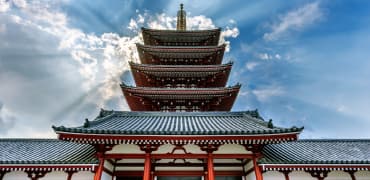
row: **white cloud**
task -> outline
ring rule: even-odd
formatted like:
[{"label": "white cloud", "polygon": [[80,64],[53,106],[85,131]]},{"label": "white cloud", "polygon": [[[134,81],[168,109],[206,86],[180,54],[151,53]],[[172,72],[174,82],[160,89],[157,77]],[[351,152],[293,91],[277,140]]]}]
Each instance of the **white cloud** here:
[{"label": "white cloud", "polygon": [[254,70],[255,67],[259,65],[259,63],[255,62],[247,62],[246,64],[246,68],[250,71]]},{"label": "white cloud", "polygon": [[278,86],[270,86],[260,89],[253,90],[252,93],[256,96],[259,101],[264,102],[268,101],[271,97],[278,96],[284,94],[284,91],[282,87]]},{"label": "white cloud", "polygon": [[7,134],[7,132],[10,128],[14,126],[15,124],[16,119],[12,112],[8,109],[4,107],[4,106],[0,101],[0,134]]},{"label": "white cloud", "polygon": [[276,40],[285,35],[289,32],[296,30],[299,30],[305,27],[314,23],[321,18],[323,14],[320,8],[319,7],[319,2],[315,2],[307,4],[300,8],[289,12],[282,16],[280,16],[278,22],[274,22],[271,26],[271,32],[267,33],[264,34],[263,38],[268,41],[271,41]]},{"label": "white cloud", "polygon": [[26,8],[27,6],[27,2],[24,0],[12,0],[14,5],[20,8]]},{"label": "white cloud", "polygon": [[[42,3],[34,1],[22,1],[12,2],[0,0],[0,11],[5,13],[0,18],[6,19],[6,23],[0,26],[0,31],[12,28],[18,30],[14,34],[23,37],[32,37],[33,47],[38,47],[42,53],[54,56],[61,55],[63,60],[62,64],[69,67],[59,67],[49,61],[54,67],[45,66],[35,68],[50,69],[53,77],[47,77],[48,81],[58,80],[75,82],[62,84],[73,84],[73,87],[58,88],[53,86],[46,88],[61,90],[72,89],[81,94],[72,94],[79,97],[75,100],[69,96],[49,105],[44,105],[50,103],[50,99],[43,100],[45,112],[41,113],[33,113],[41,108],[28,110],[29,105],[25,103],[22,107],[24,111],[20,108],[19,102],[12,101],[12,106],[1,112],[15,112],[20,123],[8,133],[14,136],[50,137],[52,135],[49,124],[55,115],[59,119],[69,118],[78,120],[82,114],[81,109],[84,109],[86,113],[98,108],[113,108],[108,104],[119,99],[123,100],[119,85],[123,74],[129,71],[128,60],[139,62],[135,43],[142,42],[140,27],[144,27],[163,29],[174,29],[176,25],[176,17],[163,14],[152,15],[147,13],[139,14],[131,20],[128,29],[133,32],[131,36],[121,36],[116,33],[104,33],[100,35],[91,34],[70,26],[67,15],[59,11],[58,3]],[[0,90],[4,94],[16,97],[14,89],[33,89],[37,93],[26,96],[32,102],[35,94],[46,93],[45,98],[55,98],[55,92],[40,90],[41,85],[36,87],[31,83],[14,83],[12,87]],[[203,16],[188,16],[188,29],[207,29],[216,27],[211,18]],[[231,26],[222,32],[221,42],[230,43],[224,38],[236,38],[240,32],[235,26]],[[120,101],[118,105],[114,104],[114,109],[128,110],[128,106]],[[29,128],[21,119],[35,120],[31,122],[38,128]],[[11,77],[23,78],[21,82],[27,82],[28,78],[20,75]],[[2,119],[0,123],[0,129],[3,124],[12,125]],[[9,102],[13,98],[7,98],[5,102]],[[23,134],[17,134],[20,129]],[[41,79],[39,83],[44,86]],[[30,69],[27,73],[33,73]],[[58,117],[60,113],[63,118]],[[62,92],[61,96],[66,95]],[[66,69],[71,71],[62,71]],[[73,101],[64,99],[73,99]]]},{"label": "white cloud", "polygon": [[269,60],[273,58],[272,56],[267,53],[259,53],[258,56],[259,59],[265,60]]},{"label": "white cloud", "polygon": [[281,59],[281,55],[279,54],[275,54],[275,58],[279,60]]},{"label": "white cloud", "polygon": [[8,11],[10,7],[10,4],[8,0],[0,0],[0,13],[3,13]]}]

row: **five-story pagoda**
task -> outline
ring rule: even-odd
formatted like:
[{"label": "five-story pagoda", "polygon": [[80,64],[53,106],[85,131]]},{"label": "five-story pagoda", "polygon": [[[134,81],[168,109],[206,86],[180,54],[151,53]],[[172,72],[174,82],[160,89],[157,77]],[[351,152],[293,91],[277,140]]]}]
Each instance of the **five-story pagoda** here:
[{"label": "five-story pagoda", "polygon": [[232,65],[231,63],[221,64],[225,48],[225,44],[219,45],[220,29],[202,30],[186,30],[186,15],[182,4],[178,13],[177,30],[159,30],[142,28],[144,44],[137,44],[137,49],[142,64],[131,62],[130,64],[136,87],[121,84],[122,91],[132,111],[110,111],[102,110],[97,118],[93,121],[87,121],[81,127],[53,127],[61,140],[90,144],[95,147],[99,163],[98,167],[95,172],[95,180],[99,180],[103,177],[110,177],[118,179],[133,179],[137,178],[145,180],[160,179],[176,179],[183,177],[212,180],[223,177],[231,177],[239,179],[251,172],[255,172],[255,177],[259,180],[263,179],[261,170],[257,163],[262,156],[261,152],[264,145],[296,140],[302,128],[282,128],[273,126],[271,122],[264,121],[256,111],[230,112],[240,88],[239,84],[225,88]]},{"label": "five-story pagoda", "polygon": [[230,87],[225,87],[232,65],[231,63],[225,64],[221,64],[226,44],[218,45],[220,34],[220,29],[202,30],[186,30],[186,14],[181,4],[181,8],[178,13],[177,30],[164,30],[142,29],[144,44],[137,44],[137,50],[142,64],[130,63],[134,79],[136,83],[137,87],[133,87],[122,84],[122,90],[132,111],[184,111],[188,112],[201,111],[230,111],[240,88],[240,84]]}]

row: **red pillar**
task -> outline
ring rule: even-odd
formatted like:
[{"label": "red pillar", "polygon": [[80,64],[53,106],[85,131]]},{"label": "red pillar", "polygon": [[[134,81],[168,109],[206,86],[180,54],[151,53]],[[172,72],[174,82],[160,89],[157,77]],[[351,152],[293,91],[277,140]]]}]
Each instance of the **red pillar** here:
[{"label": "red pillar", "polygon": [[101,180],[102,173],[104,169],[104,159],[103,157],[99,157],[99,164],[98,168],[95,173],[94,180]]},{"label": "red pillar", "polygon": [[253,158],[253,162],[254,168],[256,179],[257,180],[263,180],[262,172],[261,171],[257,163],[257,156],[256,156],[254,157]]},{"label": "red pillar", "polygon": [[151,162],[150,153],[147,152],[145,156],[144,172],[143,179],[144,180],[151,180]]},{"label": "red pillar", "polygon": [[212,152],[208,152],[208,159],[207,163],[208,169],[208,180],[214,180],[215,178],[214,169],[213,160],[213,156]]}]

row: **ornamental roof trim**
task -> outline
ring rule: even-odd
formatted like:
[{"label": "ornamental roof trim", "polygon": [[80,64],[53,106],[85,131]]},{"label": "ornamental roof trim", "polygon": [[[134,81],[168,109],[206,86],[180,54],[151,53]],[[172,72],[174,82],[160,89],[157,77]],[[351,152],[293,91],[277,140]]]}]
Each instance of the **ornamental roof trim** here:
[{"label": "ornamental roof trim", "polygon": [[290,142],[282,144],[276,145],[267,145],[263,150],[264,158],[260,160],[259,164],[282,164],[286,165],[319,164],[370,164],[370,139],[304,139],[294,142]]},{"label": "ornamental roof trim", "polygon": [[178,71],[184,72],[189,71],[193,72],[200,71],[209,72],[227,70],[231,68],[233,64],[234,63],[229,63],[217,65],[161,65],[145,64],[141,64],[130,61],[129,63],[133,70],[134,69],[148,71],[154,71],[165,72],[169,71],[180,72]]},{"label": "ornamental roof trim", "polygon": [[96,164],[99,162],[95,157],[95,150],[93,146],[84,144],[80,144],[71,142],[63,141],[56,139],[30,139],[4,138],[0,138],[0,165],[6,165],[15,164],[19,165],[26,164],[28,165],[33,164],[54,165],[58,164],[85,165]]},{"label": "ornamental roof trim", "polygon": [[176,53],[182,53],[186,52],[190,53],[203,52],[213,52],[220,51],[220,50],[224,51],[226,47],[226,45],[225,43],[220,45],[214,46],[170,46],[152,45],[145,45],[140,43],[136,43],[137,48],[140,49],[151,52],[170,52],[174,51]]},{"label": "ornamental roof trim", "polygon": [[210,29],[202,30],[176,30],[160,29],[154,29],[142,27],[141,30],[147,32],[151,32],[168,33],[184,34],[189,33],[198,33],[215,32],[220,32],[221,30],[221,28]]},{"label": "ornamental roof trim", "polygon": [[218,93],[223,92],[229,92],[237,90],[239,90],[241,86],[239,83],[233,86],[223,87],[202,88],[171,88],[150,87],[138,87],[127,85],[126,84],[122,82],[121,87],[122,88],[127,90],[131,90],[139,92],[151,92],[155,94],[170,94],[168,93],[180,94],[184,93],[185,94],[198,92],[202,92],[206,94]]},{"label": "ornamental roof trim", "polygon": [[92,134],[100,134],[123,135],[159,135],[190,136],[195,135],[196,137],[201,136],[206,136],[210,135],[214,136],[221,135],[222,137],[236,135],[246,136],[261,135],[267,134],[268,135],[292,133],[299,134],[303,128],[292,127],[292,128],[271,127],[268,123],[262,119],[254,117],[257,113],[254,111],[230,112],[143,112],[121,111],[111,111],[101,110],[99,115],[94,121],[88,121],[82,126],[69,128],[62,126],[52,128],[58,133],[65,132],[69,133]]}]

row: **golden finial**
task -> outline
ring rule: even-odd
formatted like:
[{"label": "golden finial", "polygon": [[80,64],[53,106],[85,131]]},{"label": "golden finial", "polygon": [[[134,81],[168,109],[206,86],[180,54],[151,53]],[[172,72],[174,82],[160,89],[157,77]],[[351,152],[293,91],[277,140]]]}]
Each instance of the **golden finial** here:
[{"label": "golden finial", "polygon": [[186,30],[186,11],[183,10],[183,5],[181,2],[180,7],[180,9],[177,14],[177,30]]}]

